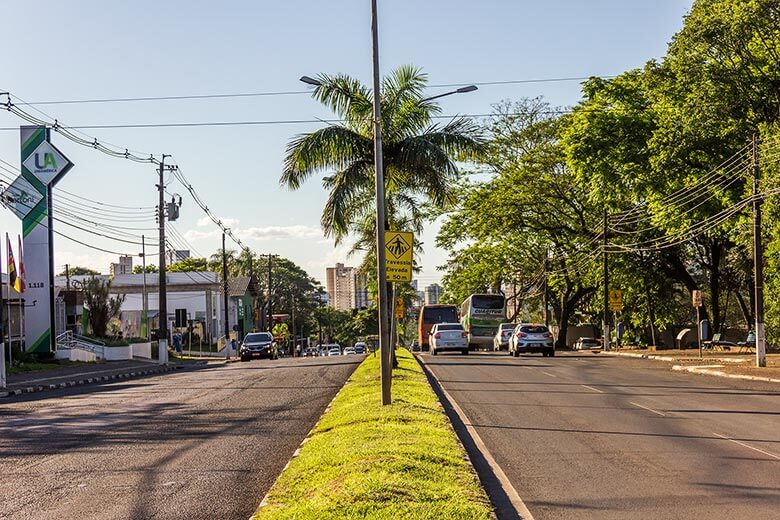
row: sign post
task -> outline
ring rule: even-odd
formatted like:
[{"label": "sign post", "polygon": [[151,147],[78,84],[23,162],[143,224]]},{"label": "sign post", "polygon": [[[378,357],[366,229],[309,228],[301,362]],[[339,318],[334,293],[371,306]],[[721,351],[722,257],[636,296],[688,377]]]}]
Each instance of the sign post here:
[{"label": "sign post", "polygon": [[703,356],[702,343],[702,326],[700,316],[700,309],[702,305],[702,290],[692,290],[692,303],[696,310],[697,328],[698,345],[699,353],[699,357],[702,358]]},{"label": "sign post", "polygon": [[25,252],[25,264],[28,281],[29,299],[37,300],[38,305],[26,308],[25,331],[27,350],[33,352],[48,352],[54,350],[56,337],[54,305],[54,269],[53,244],[52,187],[74,166],[50,141],[50,128],[38,126],[24,126],[20,128],[21,146],[21,175],[3,192],[3,201],[22,221],[23,244]]}]

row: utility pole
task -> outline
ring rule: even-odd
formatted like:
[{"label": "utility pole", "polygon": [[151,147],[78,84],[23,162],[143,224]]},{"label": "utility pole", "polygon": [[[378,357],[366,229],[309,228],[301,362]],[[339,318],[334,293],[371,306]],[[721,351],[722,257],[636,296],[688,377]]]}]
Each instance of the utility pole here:
[{"label": "utility pole", "polygon": [[608,264],[607,247],[608,243],[607,232],[608,231],[607,222],[608,213],[606,204],[603,211],[603,282],[604,286],[603,291],[603,311],[604,315],[602,324],[603,336],[603,350],[609,350],[610,348],[609,306],[609,287]]},{"label": "utility pole", "polygon": [[549,249],[546,249],[545,253],[544,266],[544,320],[545,326],[549,329],[549,297],[548,271],[549,267],[548,268]]},{"label": "utility pole", "polygon": [[761,201],[759,194],[760,169],[758,162],[758,151],[757,138],[754,133],[752,140],[753,197],[754,265],[755,307],[755,331],[756,367],[766,367],[766,348],[765,339],[764,316],[763,271],[763,251],[761,237]]},{"label": "utility pole", "polygon": [[142,251],[141,255],[142,259],[143,284],[142,293],[142,324],[145,331],[146,338],[149,339],[150,335],[148,324],[148,297],[146,279],[146,266],[145,243],[145,235],[142,235]]},{"label": "utility pole", "polygon": [[385,237],[385,194],[383,160],[383,154],[381,136],[381,109],[378,34],[377,0],[371,0],[372,20],[371,28],[372,36],[374,144],[375,174],[377,274],[378,296],[378,313],[380,350],[381,384],[382,406],[391,404],[392,356],[393,352],[390,344],[388,315],[389,311],[386,272]]},{"label": "utility pole", "polygon": [[[5,347],[4,320],[3,311],[4,303],[3,298],[4,284],[2,284],[2,255],[0,255],[0,388],[6,388],[7,383],[5,359],[6,351]],[[10,348],[10,342],[9,344],[9,350]]]},{"label": "utility pole", "polygon": [[225,239],[226,235],[223,229],[222,238],[222,255],[223,295],[224,317],[226,359],[230,359],[230,346],[229,313],[229,286],[228,281],[227,260]]},{"label": "utility pole", "polygon": [[166,167],[164,163],[166,158],[171,156],[163,153],[159,166],[159,182],[158,186],[159,202],[158,208],[159,238],[159,301],[158,324],[159,328],[158,337],[158,360],[160,364],[167,364],[167,359],[168,338],[166,270],[166,263],[165,254],[166,250],[165,227],[164,172],[173,170],[175,167]]},{"label": "utility pole", "polygon": [[291,302],[291,318],[292,338],[291,357],[295,357],[296,344],[295,323],[295,298],[292,289],[290,290]]},{"label": "utility pole", "polygon": [[70,292],[70,279],[69,268],[69,264],[65,264],[65,268],[66,286],[66,290]]},{"label": "utility pole", "polygon": [[267,324],[268,330],[272,335],[273,323],[272,298],[272,256],[269,252],[268,257],[268,326]]},{"label": "utility pole", "polygon": [[[252,295],[252,305],[251,309],[252,315],[252,327],[253,331],[257,330],[258,325],[256,318],[256,296]],[[247,249],[246,252],[248,253],[249,269],[250,283],[254,283],[253,264],[254,259],[251,250]]]},{"label": "utility pole", "polygon": [[318,339],[319,343],[318,348],[320,348],[322,344],[322,318],[321,314],[322,304],[322,291],[321,286],[318,290],[318,330]]}]

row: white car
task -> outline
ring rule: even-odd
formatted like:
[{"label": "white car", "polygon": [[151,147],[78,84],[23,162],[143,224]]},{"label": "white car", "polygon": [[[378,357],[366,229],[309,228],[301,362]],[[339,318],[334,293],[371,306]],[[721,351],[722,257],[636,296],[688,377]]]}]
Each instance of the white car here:
[{"label": "white car", "polygon": [[502,323],[499,327],[497,332],[493,340],[493,350],[498,351],[508,349],[509,345],[509,341],[517,324],[515,323]]},{"label": "white car", "polygon": [[460,323],[437,323],[431,329],[429,342],[431,354],[435,355],[443,351],[458,351],[465,355],[469,353],[468,334]]},{"label": "white car", "polygon": [[338,356],[342,354],[340,348],[338,347],[333,347],[328,350],[328,356]]},{"label": "white car", "polygon": [[343,350],[343,355],[356,355],[357,353],[355,347],[345,347],[344,352]]},{"label": "white car", "polygon": [[521,353],[542,353],[544,357],[555,356],[555,351],[553,339],[553,335],[545,325],[541,324],[526,323],[522,323],[517,325],[514,331],[509,344],[509,355],[517,357]]},{"label": "white car", "polygon": [[573,348],[575,350],[597,350],[601,349],[601,343],[598,339],[589,337],[581,337],[574,343]]}]

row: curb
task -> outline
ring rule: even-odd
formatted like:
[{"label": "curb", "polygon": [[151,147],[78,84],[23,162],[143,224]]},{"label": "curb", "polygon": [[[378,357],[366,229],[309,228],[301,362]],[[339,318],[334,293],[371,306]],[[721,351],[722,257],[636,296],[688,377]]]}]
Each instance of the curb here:
[{"label": "curb", "polygon": [[[474,444],[500,484],[504,493],[521,520],[534,520],[533,516],[504,472],[498,464],[463,411],[441,384],[438,379],[417,354],[413,354],[415,359],[428,377],[434,381],[452,409],[456,413]],[[462,445],[474,473],[482,482],[471,458],[461,440],[457,438]]]},{"label": "curb", "polygon": [[700,358],[696,357],[686,358],[677,357],[646,354],[641,354],[622,352],[601,351],[601,354],[611,356],[647,359],[670,362],[685,360],[704,360],[724,363],[747,363],[747,360],[738,360],[726,358],[714,358],[710,357],[706,358]]},{"label": "curb", "polygon": [[142,370],[138,370],[105,376],[98,376],[89,378],[67,381],[61,383],[30,386],[0,392],[0,398],[40,392],[45,391],[92,384],[108,382],[118,380],[136,378],[145,376],[165,373],[185,368],[183,365],[167,365],[156,369]]},{"label": "curb", "polygon": [[762,376],[753,376],[741,374],[731,374],[718,370],[712,370],[718,366],[708,367],[685,366],[679,365],[674,365],[671,370],[678,371],[686,371],[690,373],[715,376],[736,379],[767,382],[780,383],[780,379],[776,379]]},{"label": "curb", "polygon": [[[248,520],[251,520],[259,510],[268,505],[267,501],[268,495],[275,486],[280,477],[288,468],[291,463],[299,454],[303,446],[308,442],[319,425],[323,417],[331,408],[333,403],[352,378],[352,373],[350,375],[325,408],[319,418],[293,453],[291,457],[277,476],[268,491],[264,496],[252,515]],[[361,365],[363,361],[355,367],[355,370]]]}]

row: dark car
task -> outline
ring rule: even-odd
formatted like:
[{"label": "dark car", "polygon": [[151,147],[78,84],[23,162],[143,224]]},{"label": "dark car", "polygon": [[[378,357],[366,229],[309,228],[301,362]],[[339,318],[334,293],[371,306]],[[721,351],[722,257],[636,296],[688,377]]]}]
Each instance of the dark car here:
[{"label": "dark car", "polygon": [[240,357],[241,361],[248,361],[252,359],[261,358],[278,359],[278,349],[271,334],[267,332],[257,332],[255,333],[250,333],[246,335],[240,349]]}]

